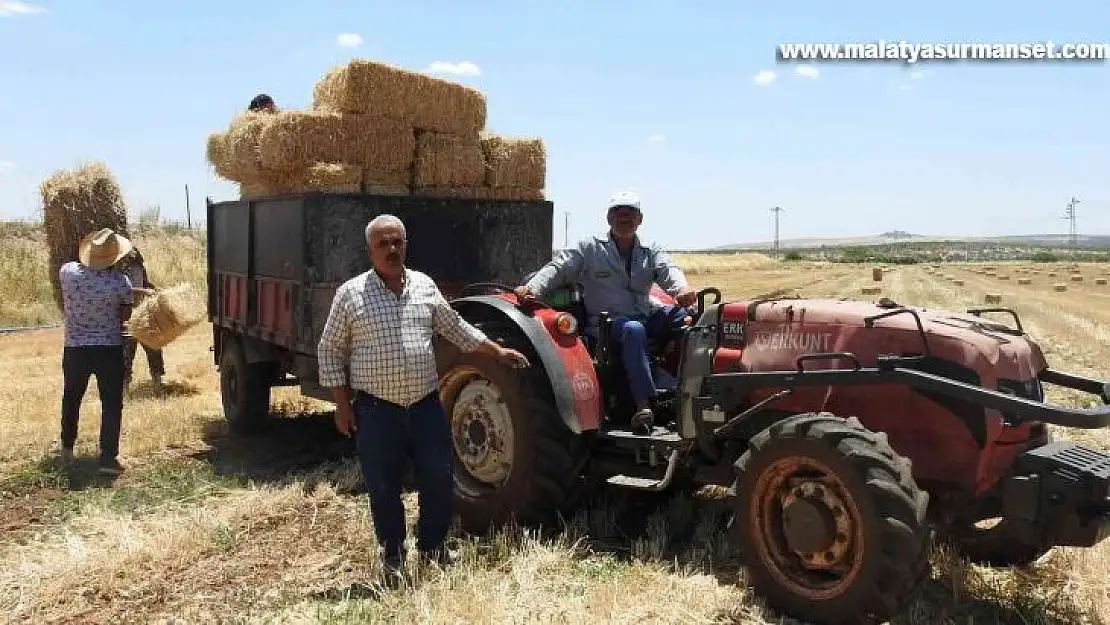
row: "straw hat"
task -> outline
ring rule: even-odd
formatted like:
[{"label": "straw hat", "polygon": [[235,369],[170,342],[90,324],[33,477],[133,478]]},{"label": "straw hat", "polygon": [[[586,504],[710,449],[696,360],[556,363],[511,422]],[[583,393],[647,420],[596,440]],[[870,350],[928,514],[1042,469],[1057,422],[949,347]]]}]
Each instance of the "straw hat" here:
[{"label": "straw hat", "polygon": [[133,249],[133,244],[125,237],[116,233],[111,229],[105,228],[89,234],[82,241],[79,248],[79,259],[81,263],[94,269],[106,269],[119,261]]}]

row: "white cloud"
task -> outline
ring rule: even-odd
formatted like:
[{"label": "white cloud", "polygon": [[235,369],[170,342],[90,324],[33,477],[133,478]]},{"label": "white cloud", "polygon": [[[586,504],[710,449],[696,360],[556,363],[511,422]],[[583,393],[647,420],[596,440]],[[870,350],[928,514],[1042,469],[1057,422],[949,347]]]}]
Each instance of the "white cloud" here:
[{"label": "white cloud", "polygon": [[794,73],[800,76],[812,79],[816,79],[819,75],[819,71],[816,67],[804,65],[795,68]]},{"label": "white cloud", "polygon": [[477,76],[481,74],[481,69],[474,63],[467,61],[455,63],[443,61],[437,61],[432,63],[429,67],[425,69],[425,73],[436,74],[450,74],[460,76]]},{"label": "white cloud", "polygon": [[755,85],[761,87],[769,85],[776,80],[776,74],[772,71],[768,70],[764,70],[759,72],[754,76],[753,81]]},{"label": "white cloud", "polygon": [[647,143],[662,143],[666,141],[666,136],[662,134],[653,134],[647,138]]},{"label": "white cloud", "polygon": [[336,36],[336,41],[339,46],[346,48],[357,48],[363,43],[363,39],[360,35],[352,33],[343,33]]},{"label": "white cloud", "polygon": [[23,2],[19,0],[0,0],[0,17],[5,17],[21,15],[29,15],[47,12],[45,8],[34,4]]}]

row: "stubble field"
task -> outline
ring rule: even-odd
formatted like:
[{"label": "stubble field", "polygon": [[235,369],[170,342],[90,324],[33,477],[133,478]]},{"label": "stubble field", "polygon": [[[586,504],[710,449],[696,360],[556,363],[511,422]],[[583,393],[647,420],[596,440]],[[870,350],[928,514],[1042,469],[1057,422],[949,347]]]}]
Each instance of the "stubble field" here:
[{"label": "stubble field", "polygon": [[[77,466],[66,472],[55,461],[60,393],[60,330],[54,329],[0,336],[0,621],[23,623],[223,622],[572,623],[788,623],[748,595],[723,528],[728,515],[716,491],[653,498],[616,491],[590,503],[561,529],[544,535],[509,529],[493,539],[459,538],[460,562],[445,570],[422,571],[411,588],[380,589],[373,534],[352,444],[333,431],[329,405],[301,398],[294,389],[275,389],[272,409],[280,416],[272,430],[249,440],[228,436],[222,421],[208,325],[196,328],[165,351],[169,385],[159,394],[150,387],[141,350],[136,359],[136,382],[125,399],[122,459],[130,470],[114,481],[94,474],[99,407],[94,382],[83,403]],[[981,266],[898,267],[874,284],[869,266],[777,262],[759,255],[678,256],[697,286],[719,286],[730,299],[772,294],[861,298],[861,288],[881,285],[883,295],[904,304],[960,309],[983,304],[986,294],[1000,294],[1002,304],[1016,309],[1055,367],[1110,378],[1110,288],[1095,281],[1108,276],[1104,266],[1080,266],[1081,282],[1069,279],[1076,270],[1064,265],[996,265],[993,277]],[[897,623],[1101,623],[1110,613],[1110,543],[1091,550],[1056,549],[1028,571],[1005,571],[968,566],[938,548],[931,578]],[[11,295],[0,309],[0,327],[57,321],[43,278],[34,233],[0,248],[0,290]],[[153,232],[135,237],[150,261],[153,280],[166,285],[187,279],[204,286],[203,248],[194,235]],[[1055,435],[1110,449],[1107,433],[1056,430]],[[1074,405],[1080,398],[1053,392],[1051,400]],[[415,496],[405,499],[412,514]]]}]

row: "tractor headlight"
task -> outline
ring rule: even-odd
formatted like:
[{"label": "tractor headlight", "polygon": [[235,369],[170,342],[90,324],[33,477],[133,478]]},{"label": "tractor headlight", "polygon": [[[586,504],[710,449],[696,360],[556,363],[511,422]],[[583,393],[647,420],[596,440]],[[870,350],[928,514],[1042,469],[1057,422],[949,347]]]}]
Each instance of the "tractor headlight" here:
[{"label": "tractor headlight", "polygon": [[578,327],[578,323],[574,316],[568,313],[559,313],[554,320],[554,327],[557,332],[563,335],[572,336],[577,332]]}]

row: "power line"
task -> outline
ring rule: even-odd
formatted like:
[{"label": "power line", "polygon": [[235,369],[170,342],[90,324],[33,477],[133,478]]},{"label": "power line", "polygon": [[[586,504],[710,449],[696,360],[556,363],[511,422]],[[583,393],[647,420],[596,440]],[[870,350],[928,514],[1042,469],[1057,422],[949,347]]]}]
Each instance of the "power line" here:
[{"label": "power line", "polygon": [[774,243],[773,245],[774,255],[777,259],[779,252],[780,243],[779,232],[779,214],[785,210],[777,206],[770,209],[774,216]]}]

